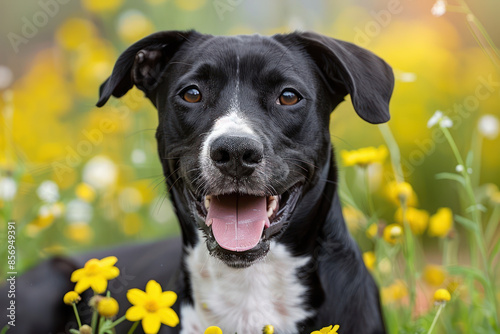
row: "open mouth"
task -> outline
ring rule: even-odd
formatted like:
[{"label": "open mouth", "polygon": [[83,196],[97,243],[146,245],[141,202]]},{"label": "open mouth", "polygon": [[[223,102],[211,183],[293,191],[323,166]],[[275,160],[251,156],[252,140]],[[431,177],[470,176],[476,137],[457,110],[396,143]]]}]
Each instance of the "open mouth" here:
[{"label": "open mouth", "polygon": [[209,239],[213,238],[218,246],[227,253],[249,253],[261,243],[268,241],[282,232],[299,199],[301,186],[296,184],[280,195],[264,196],[258,196],[234,193],[228,194],[208,195],[196,200],[196,210],[201,219],[201,224]]}]

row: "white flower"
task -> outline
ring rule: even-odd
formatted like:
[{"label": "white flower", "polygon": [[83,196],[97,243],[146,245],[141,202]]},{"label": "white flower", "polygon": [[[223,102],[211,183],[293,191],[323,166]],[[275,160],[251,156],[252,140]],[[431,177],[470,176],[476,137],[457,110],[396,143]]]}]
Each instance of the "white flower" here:
[{"label": "white flower", "polygon": [[431,9],[431,12],[433,16],[439,17],[445,14],[446,12],[446,1],[442,0],[437,0],[436,2]]},{"label": "white flower", "polygon": [[467,171],[468,174],[472,174],[473,172],[472,168],[468,168]]},{"label": "white flower", "polygon": [[438,110],[437,110],[429,120],[427,124],[427,127],[430,128],[437,124],[442,118],[443,116],[443,112]]},{"label": "white flower", "polygon": [[59,199],[59,189],[56,183],[50,180],[43,181],[40,185],[37,190],[37,194],[39,198],[43,201],[47,203],[54,203],[58,201]]},{"label": "white flower", "polygon": [[125,212],[134,212],[138,210],[142,204],[142,195],[138,189],[131,187],[127,187],[122,190],[118,196],[118,200],[120,208]]},{"label": "white flower", "polygon": [[443,116],[439,122],[440,127],[447,128],[451,128],[453,125],[453,121],[449,118],[446,116]]},{"label": "white flower", "polygon": [[415,73],[407,72],[398,72],[400,73],[396,73],[396,77],[399,81],[404,82],[415,82],[417,78],[417,76]]},{"label": "white flower", "polygon": [[13,75],[12,70],[8,67],[4,65],[0,65],[0,90],[2,90],[8,88],[11,84],[13,80]]},{"label": "white flower", "polygon": [[498,118],[493,115],[489,114],[488,114],[481,116],[478,123],[478,129],[481,134],[485,137],[492,140],[496,138],[497,137],[499,133],[500,123],[498,119]]},{"label": "white flower", "polygon": [[460,164],[458,165],[457,165],[455,169],[457,173],[458,171],[459,173],[464,171],[464,166]]},{"label": "white flower", "polygon": [[83,181],[87,183],[96,189],[104,189],[115,183],[117,178],[118,173],[116,165],[108,158],[104,156],[96,156],[87,162],[83,170]]},{"label": "white flower", "polygon": [[134,164],[142,164],[146,162],[146,153],[141,149],[134,149],[131,154],[131,159]]},{"label": "white flower", "polygon": [[3,200],[8,201],[12,200],[15,196],[17,192],[17,185],[12,177],[3,177],[5,178],[0,178],[0,199]]},{"label": "white flower", "polygon": [[84,222],[88,222],[92,219],[93,213],[92,206],[88,203],[79,199],[76,199],[69,202],[67,206],[66,213],[66,218],[70,223],[79,222],[79,223]]}]

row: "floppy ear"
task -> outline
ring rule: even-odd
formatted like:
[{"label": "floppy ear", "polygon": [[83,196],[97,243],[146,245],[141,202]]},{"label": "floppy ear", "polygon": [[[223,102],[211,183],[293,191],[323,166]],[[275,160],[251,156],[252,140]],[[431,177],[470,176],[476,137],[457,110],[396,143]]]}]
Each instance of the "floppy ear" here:
[{"label": "floppy ear", "polygon": [[383,60],[369,51],[353,44],[310,32],[294,33],[318,67],[323,77],[336,96],[334,100],[335,106],[342,101],[345,95],[350,94],[354,108],[359,116],[366,121],[373,124],[384,123],[390,119],[389,108],[389,103],[394,87],[394,76],[391,67]]},{"label": "floppy ear", "polygon": [[201,35],[194,31],[162,31],[148,36],[138,41],[125,50],[119,57],[114,67],[111,76],[100,86],[100,98],[96,105],[101,108],[108,100],[110,96],[120,97],[125,94],[135,85],[148,95],[161,81],[162,76],[166,66],[180,46],[186,41],[191,39],[196,35]]}]

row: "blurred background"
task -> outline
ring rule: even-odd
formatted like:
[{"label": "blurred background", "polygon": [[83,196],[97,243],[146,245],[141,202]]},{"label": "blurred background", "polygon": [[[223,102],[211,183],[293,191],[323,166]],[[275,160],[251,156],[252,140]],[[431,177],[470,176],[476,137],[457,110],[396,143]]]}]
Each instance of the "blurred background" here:
[{"label": "blurred background", "polygon": [[[500,66],[487,42],[500,45],[498,17],[500,2],[492,0],[468,0],[469,11],[464,10],[463,1],[407,0],[302,1],[226,0],[100,0],[30,0],[1,2],[0,42],[0,230],[4,236],[6,220],[17,222],[18,270],[22,271],[50,255],[80,252],[87,249],[160,238],[180,233],[166,193],[154,137],[158,117],[153,107],[136,88],[120,100],[112,99],[108,108],[95,108],[99,85],[109,76],[117,56],[133,42],[157,30],[192,29],[211,34],[271,34],[302,30],[310,30],[355,43],[376,53],[395,69],[396,85],[391,107],[392,119],[388,124],[400,148],[404,176],[417,194],[419,208],[431,215],[441,207],[450,207],[454,213],[463,210],[457,185],[450,181],[436,179],[435,175],[442,172],[454,173],[457,165],[450,148],[437,128],[428,128],[427,123],[436,110],[440,110],[454,121],[451,131],[464,158],[470,150],[475,154],[471,177],[488,216],[500,202],[500,138],[498,134],[498,119],[500,111]],[[386,145],[378,127],[363,122],[346,101],[333,113],[331,119],[332,139],[337,152],[371,146]],[[370,186],[380,219],[391,224],[398,206],[393,204],[384,187],[395,178],[388,159],[369,168]],[[350,194],[358,209],[366,206],[361,183],[355,182],[358,169],[341,167],[343,193]],[[355,210],[345,215],[364,252],[373,246],[364,234],[366,219]],[[441,255],[436,255],[442,241],[422,233],[422,254],[439,263]],[[468,262],[466,250],[461,258]],[[482,29],[490,36],[485,39]]]}]

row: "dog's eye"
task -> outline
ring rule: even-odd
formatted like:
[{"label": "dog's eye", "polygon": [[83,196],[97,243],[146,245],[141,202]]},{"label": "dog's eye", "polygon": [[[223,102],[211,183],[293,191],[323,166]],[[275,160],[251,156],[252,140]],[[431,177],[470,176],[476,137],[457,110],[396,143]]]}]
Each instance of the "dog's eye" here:
[{"label": "dog's eye", "polygon": [[201,101],[201,95],[200,91],[196,88],[195,87],[192,87],[188,88],[181,93],[181,97],[186,101],[190,103],[196,103]]},{"label": "dog's eye", "polygon": [[282,92],[280,96],[276,102],[281,105],[294,105],[298,103],[301,99],[300,95],[297,93],[289,89],[287,89]]}]

